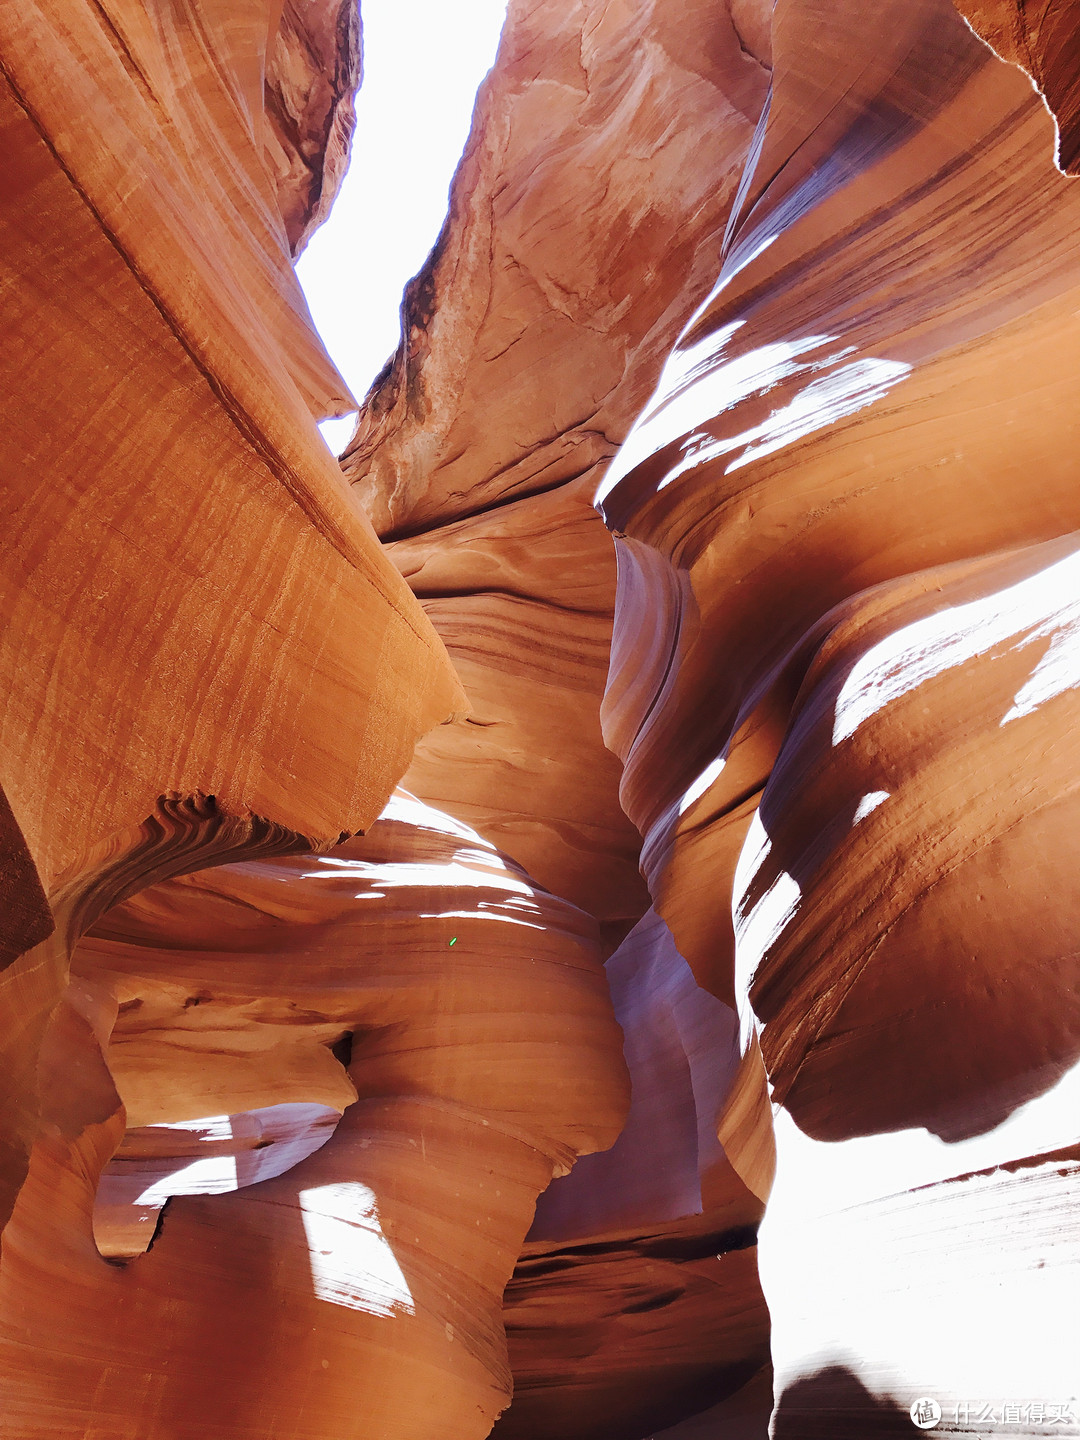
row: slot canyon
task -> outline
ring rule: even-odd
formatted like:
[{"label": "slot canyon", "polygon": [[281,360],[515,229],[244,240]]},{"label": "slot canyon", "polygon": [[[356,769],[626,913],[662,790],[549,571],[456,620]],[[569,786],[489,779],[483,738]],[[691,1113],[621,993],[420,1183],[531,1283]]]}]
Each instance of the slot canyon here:
[{"label": "slot canyon", "polygon": [[[1047,0],[510,0],[436,244],[401,299],[401,341],[363,400],[352,395],[318,336],[293,266],[338,194],[351,154],[395,142],[355,124],[364,30],[358,0],[5,0],[0,21],[1,436],[0,441],[0,1440],[866,1440],[928,1431],[974,1437],[1080,1435],[1080,178],[1080,3]],[[317,424],[356,411],[353,435],[335,457]]]}]

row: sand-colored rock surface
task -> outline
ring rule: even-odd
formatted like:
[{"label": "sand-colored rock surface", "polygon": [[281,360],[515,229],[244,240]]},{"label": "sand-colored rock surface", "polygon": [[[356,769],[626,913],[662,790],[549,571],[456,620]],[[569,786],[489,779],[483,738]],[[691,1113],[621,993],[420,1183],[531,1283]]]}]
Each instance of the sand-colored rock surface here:
[{"label": "sand-colored rock surface", "polygon": [[268,38],[263,64],[265,121],[260,135],[292,254],[297,255],[315,228],[326,219],[344,177],[355,120],[354,96],[361,72],[361,15],[350,0],[284,0],[273,35]]},{"label": "sand-colored rock surface", "polygon": [[[0,1284],[0,1388],[9,1435],[83,1434],[88,1425],[133,1437],[425,1434],[484,1437],[511,1394],[500,1303],[541,1189],[581,1153],[612,1143],[625,1113],[625,1085],[594,919],[542,891],[468,828],[402,794],[366,837],[324,854],[248,862],[153,886],[107,913],[76,948],[71,1002],[58,1010],[43,1059],[45,1126],[5,1239]],[[119,1270],[97,1252],[138,1257]],[[163,1197],[173,1198],[145,1255]],[[128,1138],[109,1162],[127,1120]],[[82,1083],[72,1102],[72,1067]]]},{"label": "sand-colored rock surface", "polygon": [[[472,138],[453,186],[448,223],[426,268],[405,293],[402,345],[368,397],[342,465],[445,644],[465,687],[471,712],[423,739],[404,783],[430,803],[462,817],[516,858],[537,881],[595,914],[614,945],[645,910],[649,899],[637,872],[640,838],[618,804],[619,763],[602,742],[599,715],[609,656],[615,592],[614,547],[591,504],[599,480],[655,381],[678,331],[712,284],[743,163],[768,86],[767,7],[632,6],[511,4],[497,63],[479,96]],[[756,1279],[752,1236],[762,1205],[731,1170],[715,1134],[725,1098],[723,1061],[700,1057],[698,1109],[685,1075],[687,1038],[673,1020],[666,968],[680,969],[682,1026],[709,1032],[718,1002],[697,987],[656,917],[609,961],[620,1022],[639,1011],[646,1062],[631,1065],[637,1150],[625,1135],[611,1165],[591,1163],[548,1195],[506,1298],[515,1401],[495,1432],[511,1436],[636,1434],[736,1389],[767,1361],[767,1321]],[[659,1124],[671,1129],[674,1171],[629,1204]],[[730,1052],[734,1028],[718,1029]]]},{"label": "sand-colored rock surface", "polygon": [[[12,965],[0,980],[5,1083],[0,1212],[8,1213],[34,1129],[35,1048],[61,990],[70,940],[101,908],[162,873],[214,863],[216,850],[329,844],[375,819],[420,733],[461,704],[441,644],[381,550],[313,424],[350,403],[312,328],[292,270],[289,223],[307,225],[320,203],[279,185],[264,104],[264,73],[280,91],[284,72],[267,63],[278,7],[204,5],[190,21],[120,0],[114,4],[25,5],[6,12],[1,33],[3,297],[3,617],[0,777],[23,848],[23,909],[48,896],[58,926],[55,939]],[[308,120],[329,133],[330,171],[340,166],[341,125],[317,93]],[[21,919],[4,945],[26,950]],[[306,23],[320,30],[319,6],[306,7]]]},{"label": "sand-colored rock surface", "polygon": [[[1050,1174],[1049,1154],[1077,1142],[1073,1071],[1080,1056],[1076,924],[1068,894],[1072,825],[1077,511],[1069,388],[1080,335],[1072,241],[1080,192],[1052,167],[1053,124],[1025,77],[996,58],[944,3],[884,6],[872,34],[858,5],[780,3],[773,14],[773,86],[758,150],[747,170],[718,285],[676,347],[659,388],[605,480],[600,503],[620,549],[620,585],[604,732],[625,760],[622,800],[645,834],[643,862],[657,908],[700,982],[757,1023],[774,1106],[782,1104],[778,1179],[759,1250],[777,1368],[776,1435],[890,1434],[919,1394],[952,1406],[1005,1389],[1028,1405],[1034,1379],[1068,1401],[1076,1383],[1053,1343],[1075,1226],[1024,1221],[1029,1186],[952,1179],[1006,1162]],[[846,1226],[898,1260],[886,1283],[872,1267],[845,1260],[841,1302],[818,1305],[830,1248]],[[1004,1291],[952,1256],[966,1224],[1013,1278]],[[1017,1293],[1042,1316],[1004,1367],[990,1337],[1009,1332]],[[929,1292],[940,1312],[933,1345],[900,1338]],[[980,1433],[975,1406],[953,1418],[961,1433]],[[1056,1200],[1075,1197],[1075,1175],[1065,1166]]]},{"label": "sand-colored rock surface", "polygon": [[[614,547],[590,504],[600,477],[646,398],[682,325],[713,282],[735,187],[767,87],[768,71],[743,42],[726,5],[523,4],[513,0],[494,70],[480,91],[472,134],[452,189],[449,217],[429,262],[405,293],[402,345],[369,395],[342,465],[380,535],[444,640],[464,685],[472,711],[422,742],[405,784],[416,793],[473,823],[545,885],[609,922],[619,938],[649,905],[636,871],[639,837],[618,804],[619,764],[603,744],[597,717],[607,668],[615,581]],[[744,30],[764,8],[743,5]]]},{"label": "sand-colored rock surface", "polygon": [[[438,642],[383,555],[311,421],[347,406],[349,398],[312,329],[296,280],[267,147],[262,83],[272,6],[204,7],[186,51],[163,14],[120,4],[64,6],[63,23],[45,7],[22,6],[4,24],[5,110],[5,393],[18,397],[5,428],[7,632],[5,790],[46,887],[122,829],[142,822],[161,793],[205,791],[239,813],[246,808],[323,840],[377,815],[418,733],[453,710],[456,694]],[[354,759],[366,744],[374,761],[358,770]],[[362,643],[375,664],[353,659]]]},{"label": "sand-colored rock surface", "polygon": [[1080,174],[1080,37],[1078,33],[1080,10],[1073,0],[1039,0],[1033,4],[1025,0],[957,0],[957,6],[972,27],[1002,58],[1020,67],[1029,75],[1055,119],[1058,133],[1055,159],[1065,174]]},{"label": "sand-colored rock surface", "polygon": [[716,1131],[740,1067],[737,1018],[732,1008],[698,987],[663,921],[651,910],[606,964],[631,1080],[631,1108],[616,1145],[584,1160],[542,1196],[523,1256],[506,1293],[506,1327],[515,1382],[515,1401],[493,1432],[500,1440],[560,1433],[579,1440],[642,1436],[737,1393],[769,1364],[769,1319],[757,1278],[756,1231],[765,1206],[734,1171]]},{"label": "sand-colored rock surface", "polygon": [[1068,6],[884,0],[870,22],[859,0],[513,1],[433,255],[404,296],[402,343],[368,396],[340,467],[314,425],[354,404],[313,331],[291,264],[332,203],[348,157],[362,30],[346,0],[29,3],[0,19],[4,414],[0,778],[0,1440],[717,1440],[848,1440],[911,1432],[910,1404],[940,1405],[950,1434],[1079,1434],[1074,1347],[1080,1020],[1074,893],[1080,500],[1074,480],[1073,374],[1080,361],[1075,37]]},{"label": "sand-colored rock surface", "polygon": [[[635,635],[640,613],[666,614],[666,689],[658,706],[639,669],[609,695],[609,732],[627,753],[623,798],[647,830],[646,861],[675,870],[713,835],[712,857],[734,869],[737,931],[776,1095],[813,1131],[795,1096],[819,1062],[840,1065],[856,1034],[830,1044],[830,1026],[879,970],[952,1024],[960,1013],[943,1000],[941,956],[920,927],[949,928],[961,965],[956,980],[990,1008],[960,1028],[981,1033],[995,1009],[1014,1037],[990,1048],[966,1095],[945,1073],[919,1081],[977,1128],[990,1118],[993,1067],[1041,1090],[1074,1057],[1045,1030],[1046,1013],[1070,1033],[1075,1021],[1048,992],[1038,1006],[1041,1052],[1026,1051],[1013,1015],[972,971],[981,950],[1000,978],[1006,902],[1028,932],[1033,902],[1021,885],[1025,865],[1046,885],[1061,823],[1045,810],[1068,804],[1072,562],[1076,521],[1065,358],[1080,336],[1070,304],[1077,280],[1049,236],[1072,227],[1080,193],[1046,165],[1047,117],[1020,76],[999,63],[940,5],[903,10],[930,117],[945,105],[950,121],[917,130],[901,115],[859,152],[860,168],[830,192],[815,164],[803,180],[784,156],[803,152],[801,118],[846,132],[858,116],[857,73],[868,112],[899,79],[851,57],[809,106],[807,77],[780,70],[785,44],[800,61],[806,18],[797,4],[777,9],[777,72],[758,170],[783,175],[775,188],[751,176],[725,274],[669,364],[667,380],[606,481],[605,514],[627,533],[635,563],[645,541],[659,556],[635,567],[620,620]],[[835,1137],[936,1119],[915,1089],[882,1072],[881,1025],[867,1017],[878,1059],[860,1086],[861,1121],[849,1113]],[[918,195],[926,215],[950,216],[952,250],[906,243],[923,214],[883,206],[890,182]],[[977,937],[961,938],[951,884],[972,897],[962,925],[978,924],[977,899],[1000,872],[1012,878],[988,912],[997,931],[992,961]],[[1022,990],[1049,985],[1064,945],[1040,915],[1048,956],[1039,962],[1029,933],[1014,962],[1034,966]],[[996,175],[973,219],[956,204],[982,173]],[[882,1013],[909,1027],[931,1022],[915,1009],[879,995]],[[680,942],[684,920],[661,874],[659,905]],[[944,1066],[965,1070],[962,1040],[932,1047]],[[824,283],[830,253],[849,277],[842,294]],[[992,226],[998,238],[972,276],[980,239]],[[878,877],[873,904],[857,900],[871,869]],[[939,134],[967,146],[947,164]],[[817,116],[843,90],[844,116]],[[848,237],[841,262],[831,237],[842,224]],[[909,959],[889,957],[911,929]],[[934,976],[912,974],[921,953]],[[877,1082],[887,1115],[872,1113]],[[657,763],[662,745],[681,767]],[[1021,1091],[999,1099],[1008,1114]],[[712,680],[726,676],[719,706]],[[685,947],[695,962],[691,919]]]}]

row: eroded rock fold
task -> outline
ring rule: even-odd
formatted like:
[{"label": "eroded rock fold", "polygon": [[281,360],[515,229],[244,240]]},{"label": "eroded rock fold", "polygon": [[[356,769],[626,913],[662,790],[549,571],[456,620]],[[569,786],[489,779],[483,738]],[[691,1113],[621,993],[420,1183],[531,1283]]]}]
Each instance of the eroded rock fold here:
[{"label": "eroded rock fold", "polygon": [[1073,376],[1080,361],[1075,6],[933,0],[670,0],[511,0],[497,60],[481,89],[442,235],[403,298],[401,344],[368,394],[339,464],[315,425],[355,405],[314,330],[292,264],[338,193],[352,137],[362,20],[351,0],[27,1],[0,16],[3,565],[0,569],[0,1438],[106,1440],[691,1440],[885,1436],[939,1424],[958,1434],[1080,1434],[1075,1365],[1080,1008],[1074,871],[1080,599]]}]

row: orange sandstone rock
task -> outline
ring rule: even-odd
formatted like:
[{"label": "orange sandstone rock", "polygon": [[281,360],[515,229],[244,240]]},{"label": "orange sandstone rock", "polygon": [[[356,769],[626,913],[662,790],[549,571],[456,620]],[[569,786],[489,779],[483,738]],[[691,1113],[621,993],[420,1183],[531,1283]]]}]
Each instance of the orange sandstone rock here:
[{"label": "orange sandstone rock", "polygon": [[[44,1060],[45,1125],[6,1237],[0,1280],[0,1391],[12,1435],[80,1434],[91,1423],[152,1440],[196,1433],[215,1437],[413,1433],[481,1439],[510,1397],[500,1301],[541,1189],[581,1153],[613,1142],[624,1115],[625,1090],[594,920],[538,888],[469,828],[401,794],[368,836],[327,853],[248,862],[153,886],[107,913],[76,950],[72,994],[96,997],[98,1028],[67,1005],[56,1014]],[[166,1193],[174,1194],[148,1254],[145,1233]],[[100,1257],[94,1235],[113,1255],[138,1255],[123,1269]],[[135,1128],[111,1161],[127,1113]],[[123,1173],[136,1146],[143,1156],[135,1175]],[[216,1123],[184,1124],[193,1114],[218,1116]],[[73,1100],[72,1065],[83,1080]]]},{"label": "orange sandstone rock", "polygon": [[[643,1436],[738,1393],[769,1364],[769,1317],[757,1279],[756,1232],[765,1206],[737,1174],[718,1135],[718,1124],[741,1071],[735,1010],[698,987],[662,919],[650,911],[606,964],[631,1080],[631,1111],[614,1147],[585,1159],[541,1197],[532,1229],[505,1299],[505,1319],[515,1386],[514,1403],[493,1432],[499,1437],[535,1437],[559,1431],[576,1440]],[[758,1398],[759,1422],[769,1413]]]},{"label": "orange sandstone rock", "polygon": [[1066,175],[1080,174],[1080,39],[1077,28],[1080,12],[1072,0],[1041,0],[1033,5],[1016,0],[958,0],[957,7],[973,28],[1004,59],[1024,69],[1042,95],[1057,124],[1056,162]]},{"label": "orange sandstone rock", "polygon": [[[590,505],[597,483],[654,382],[677,332],[714,279],[737,182],[768,87],[767,9],[762,6],[511,6],[498,60],[479,96],[472,137],[452,189],[450,215],[433,255],[404,297],[402,344],[368,397],[343,465],[395,560],[446,644],[468,695],[471,712],[423,739],[404,783],[427,801],[462,818],[518,860],[539,883],[597,915],[614,946],[648,905],[636,872],[640,839],[618,805],[619,764],[602,745],[599,711],[610,646],[615,584],[613,545]],[[547,1193],[505,1303],[516,1398],[497,1430],[510,1435],[637,1433],[737,1388],[767,1361],[766,1316],[756,1281],[752,1237],[762,1204],[727,1161],[715,1134],[727,1101],[725,1059],[698,1056],[699,1112],[687,1087],[665,1088],[664,1078],[685,1073],[684,1042],[650,983],[650,965],[680,975],[684,1024],[708,1027],[719,1011],[730,1051],[734,1012],[697,987],[656,917],[610,960],[622,977],[616,1013],[658,1033],[639,1042],[658,1065],[631,1066],[637,1147],[591,1162]],[[658,1124],[671,1131],[676,1169],[660,1178],[652,1153]],[[628,1209],[643,1160],[660,1189]],[[606,1258],[592,1268],[567,1259],[577,1246]]]},{"label": "orange sandstone rock", "polygon": [[[1043,1274],[1047,1225],[1022,1222],[1030,1188],[988,1179],[1001,1162],[1040,1173],[1077,1140],[1071,1078],[1080,1051],[1075,922],[1061,877],[1072,853],[1075,554],[1080,519],[1072,473],[1073,413],[1067,394],[1079,333],[1071,240],[1080,193],[1050,165],[1050,120],[1023,77],[1000,61],[938,0],[881,8],[871,29],[859,5],[781,3],[773,15],[773,91],[735,211],[718,283],[674,350],[660,385],[603,483],[601,502],[620,549],[620,582],[604,732],[624,759],[622,802],[644,832],[643,864],[657,908],[701,984],[744,1010],[747,1093],[725,1116],[726,1154],[744,1179],[763,1174],[764,1094],[753,1086],[755,1024],[777,1114],[778,1172],[759,1247],[777,1370],[776,1435],[829,1434],[847,1394],[860,1436],[900,1422],[915,1395],[961,1405],[965,1394],[1069,1388],[1054,1335],[1073,1229],[1062,1226]],[[1007,1383],[988,1336],[1014,1332],[1015,1294],[1039,1317],[1012,1344]],[[994,1289],[965,1245],[998,1255],[1016,1282]],[[924,1273],[935,1319],[919,1340]],[[1075,1191],[1076,1175],[1064,1168],[1055,1205]],[[810,1429],[817,1393],[826,1430]],[[866,1257],[894,1256],[887,1275]]]},{"label": "orange sandstone rock", "polygon": [[344,177],[355,120],[353,98],[361,76],[361,14],[349,0],[284,0],[275,32],[263,55],[265,120],[261,133],[289,243],[293,256],[298,254],[315,228],[325,220]]},{"label": "orange sandstone rock", "polygon": [[[945,0],[813,3],[513,4],[437,247],[405,297],[403,343],[366,401],[341,477],[313,423],[352,404],[312,332],[290,263],[330,203],[346,157],[359,43],[354,11],[335,0],[200,2],[185,18],[124,0],[60,7],[32,0],[2,23],[6,379],[3,721],[0,731],[3,1060],[0,1408],[10,1440],[103,1433],[139,1440],[431,1435],[515,1440],[761,1437],[772,1351],[777,1439],[893,1433],[920,1392],[956,1409],[989,1392],[1066,1397],[1071,1375],[1054,1319],[1075,1258],[1077,993],[1073,904],[1078,512],[1071,376],[1077,349],[1076,190],[1050,163],[1051,122],[1022,74],[998,60]],[[1075,73],[1067,7],[972,4],[971,24],[1032,76],[1059,121],[1059,164],[1072,169]]]},{"label": "orange sandstone rock", "polygon": [[613,545],[590,506],[596,484],[654,383],[671,343],[714,277],[735,185],[765,93],[769,74],[750,47],[761,39],[760,6],[660,5],[616,6],[580,0],[573,5],[511,3],[496,66],[480,91],[471,139],[454,182],[447,224],[425,268],[405,292],[402,343],[364,404],[356,436],[343,457],[344,471],[442,638],[465,685],[471,710],[421,743],[405,784],[414,792],[466,819],[523,864],[540,883],[598,915],[618,940],[648,907],[636,869],[639,838],[618,804],[619,765],[603,744],[597,718],[607,665],[615,582]]},{"label": "orange sandstone rock", "polygon": [[[340,8],[300,7],[268,66],[279,10],[270,4],[205,5],[183,25],[171,13],[133,3],[51,5],[43,0],[7,12],[0,35],[1,223],[5,256],[2,437],[3,515],[0,776],[11,812],[19,895],[4,921],[7,954],[41,937],[41,892],[52,906],[57,935],[11,964],[2,977],[0,1218],[8,1215],[36,1126],[35,1057],[50,1012],[62,993],[69,945],[102,908],[162,874],[199,868],[241,850],[328,844],[375,819],[419,735],[461,704],[442,645],[378,545],[313,422],[349,406],[349,397],[313,331],[291,267],[292,243],[317,216],[340,170],[355,44],[346,44],[334,84],[303,99],[302,73],[287,77],[297,27],[334,34]],[[280,174],[265,105],[267,74],[272,94],[288,95],[308,159],[324,178],[301,195]],[[311,138],[326,135],[326,165]]]}]

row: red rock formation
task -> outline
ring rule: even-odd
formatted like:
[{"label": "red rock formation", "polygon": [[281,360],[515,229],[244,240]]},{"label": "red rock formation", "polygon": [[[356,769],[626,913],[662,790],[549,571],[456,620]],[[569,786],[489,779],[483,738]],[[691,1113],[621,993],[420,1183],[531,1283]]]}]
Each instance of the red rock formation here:
[{"label": "red rock formation", "polygon": [[[1049,120],[1023,78],[1000,62],[937,0],[883,8],[871,33],[859,5],[780,2],[773,17],[774,79],[766,120],[744,181],[719,282],[676,348],[659,389],[605,480],[602,507],[620,545],[620,591],[604,732],[624,757],[623,803],[645,833],[643,863],[657,907],[702,985],[754,1008],[779,1126],[779,1175],[760,1249],[778,1372],[777,1435],[833,1434],[849,1371],[857,1434],[886,1433],[920,1393],[956,1405],[979,1393],[1070,1394],[1069,1372],[1035,1360],[1052,1354],[1065,1235],[1044,1276],[1045,1230],[1021,1225],[1022,1186],[952,1178],[1005,1161],[1049,1174],[1051,1152],[1076,1141],[1075,1114],[1018,1108],[1049,1093],[1080,1057],[1075,923],[1066,893],[1076,759],[1073,753],[1076,501],[1069,374],[1079,337],[1071,240],[1080,193],[1049,165]],[[967,1226],[1022,1279],[1003,1293],[982,1279],[973,1309],[959,1295],[956,1247]],[[920,1314],[922,1275],[941,1319],[923,1347],[866,1316]],[[1004,1374],[987,1336],[1009,1332],[1017,1292],[1041,1312]],[[908,1255],[886,1282],[858,1259],[833,1259],[842,1229],[863,1236],[859,1252]],[[824,1395],[825,1430],[812,1429],[810,1394]],[[836,1312],[816,1298],[842,1273]],[[1064,1168],[1059,1195],[1075,1194],[1075,1174]]]},{"label": "red rock formation", "polygon": [[[434,254],[405,297],[403,344],[367,400],[341,479],[313,425],[352,403],[311,331],[290,263],[330,203],[346,157],[359,32],[340,0],[197,4],[180,15],[122,0],[59,8],[34,0],[2,22],[8,404],[0,899],[4,901],[0,1402],[4,1440],[432,1436],[436,1440],[575,1440],[762,1440],[774,1360],[778,1440],[908,1433],[911,1399],[936,1395],[959,1433],[980,1434],[979,1395],[1026,1406],[1030,1433],[1065,1432],[1071,1361],[1058,1324],[1075,1263],[1077,947],[1071,895],[1078,566],[1070,377],[1080,307],[1072,242],[1080,193],[1050,165],[1050,120],[1022,74],[992,55],[946,0],[886,1],[870,26],[856,1],[514,4]],[[1060,9],[973,6],[972,23],[1033,75],[1059,119],[1062,168],[1071,167],[1073,67]]]},{"label": "red rock formation", "polygon": [[284,0],[276,30],[264,53],[264,98],[267,124],[262,125],[262,138],[280,209],[292,255],[297,256],[314,230],[326,219],[344,176],[355,119],[353,101],[361,70],[360,13],[350,0]]},{"label": "red rock formation", "polygon": [[663,921],[650,911],[606,965],[632,1083],[631,1110],[615,1147],[586,1159],[542,1196],[524,1253],[506,1294],[506,1323],[515,1383],[515,1402],[493,1432],[501,1439],[561,1433],[573,1440],[642,1436],[733,1395],[768,1365],[768,1315],[757,1279],[755,1240],[764,1205],[735,1172],[716,1133],[738,1067],[738,1024],[734,1010],[698,987]]},{"label": "red rock formation", "polygon": [[[714,277],[731,198],[765,91],[767,72],[745,47],[727,8],[701,4],[618,7],[582,0],[574,4],[511,5],[496,67],[480,94],[470,142],[452,189],[449,219],[429,262],[405,293],[402,345],[367,399],[343,466],[389,551],[447,644],[472,710],[422,743],[405,784],[416,793],[476,825],[544,885],[599,915],[620,939],[649,903],[636,872],[639,838],[617,804],[619,765],[603,745],[597,718],[608,658],[615,577],[613,548],[590,505],[598,480],[653,384],[679,329]],[[752,45],[759,6],[742,6]]]},{"label": "red rock formation", "polygon": [[1055,157],[1064,174],[1080,174],[1080,37],[1077,30],[1080,10],[1071,0],[1041,0],[1033,5],[1026,0],[957,0],[957,6],[979,36],[986,40],[1002,58],[1022,68],[1029,75],[1056,120],[1058,134]]},{"label": "red rock formation", "polygon": [[[6,1236],[0,1280],[0,1363],[6,1420],[14,1437],[81,1433],[91,1424],[153,1440],[177,1436],[426,1434],[481,1439],[510,1397],[500,1302],[540,1190],[581,1152],[612,1143],[625,1111],[624,1089],[594,920],[538,889],[468,828],[402,795],[367,836],[324,855],[249,862],[154,886],[107,913],[76,950],[71,998],[56,1014],[45,1054],[45,1126]],[[175,1194],[150,1251],[117,1270],[95,1248],[131,1256],[145,1249],[163,1196]],[[123,1173],[138,1146],[142,1189]],[[125,1127],[133,1129],[97,1185]],[[185,1124],[193,1115],[218,1116],[216,1123]]]},{"label": "red rock formation", "polygon": [[[340,167],[343,107],[314,86],[306,108],[288,25],[270,70],[270,94],[288,95],[309,152],[312,133],[328,134],[330,179],[304,197],[280,175],[264,112],[264,76],[273,5],[203,5],[188,22],[136,3],[51,5],[42,0],[5,14],[2,37],[4,321],[4,493],[2,782],[12,813],[20,912],[3,943],[13,953],[43,934],[42,889],[58,925],[55,941],[12,964],[3,976],[5,1102],[0,1214],[9,1212],[35,1125],[34,1062],[43,1027],[61,991],[70,941],[100,910],[158,875],[213,863],[215,852],[330,843],[375,819],[420,733],[461,703],[439,642],[376,542],[313,424],[350,403],[314,332],[291,268],[290,237],[314,221]],[[313,36],[341,7],[303,9]],[[329,89],[344,95],[350,78],[343,72]],[[159,796],[179,798],[154,819]]]},{"label": "red rock formation", "polygon": [[[538,882],[592,911],[617,941],[647,905],[636,870],[640,840],[618,803],[619,766],[601,742],[599,711],[610,646],[615,576],[613,546],[590,503],[605,467],[655,380],[678,330],[714,280],[735,188],[768,85],[766,7],[581,5],[511,6],[498,61],[482,93],[444,232],[426,268],[405,293],[402,346],[367,400],[343,464],[397,563],[444,640],[464,684],[472,712],[422,740],[405,783],[427,801],[466,819],[517,859]],[[506,1302],[516,1401],[496,1429],[503,1436],[636,1434],[736,1389],[767,1362],[767,1320],[757,1284],[752,1239],[762,1202],[731,1169],[715,1136],[724,1098],[724,1066],[699,1055],[698,1103],[684,1082],[687,1038],[672,1018],[670,987],[678,981],[682,1031],[717,1032],[730,1051],[734,1013],[697,988],[655,917],[611,959],[620,1022],[637,1013],[646,1062],[629,1059],[636,1093],[630,1138],[547,1195]],[[673,1171],[626,1209],[656,1122],[671,1126]]]}]

